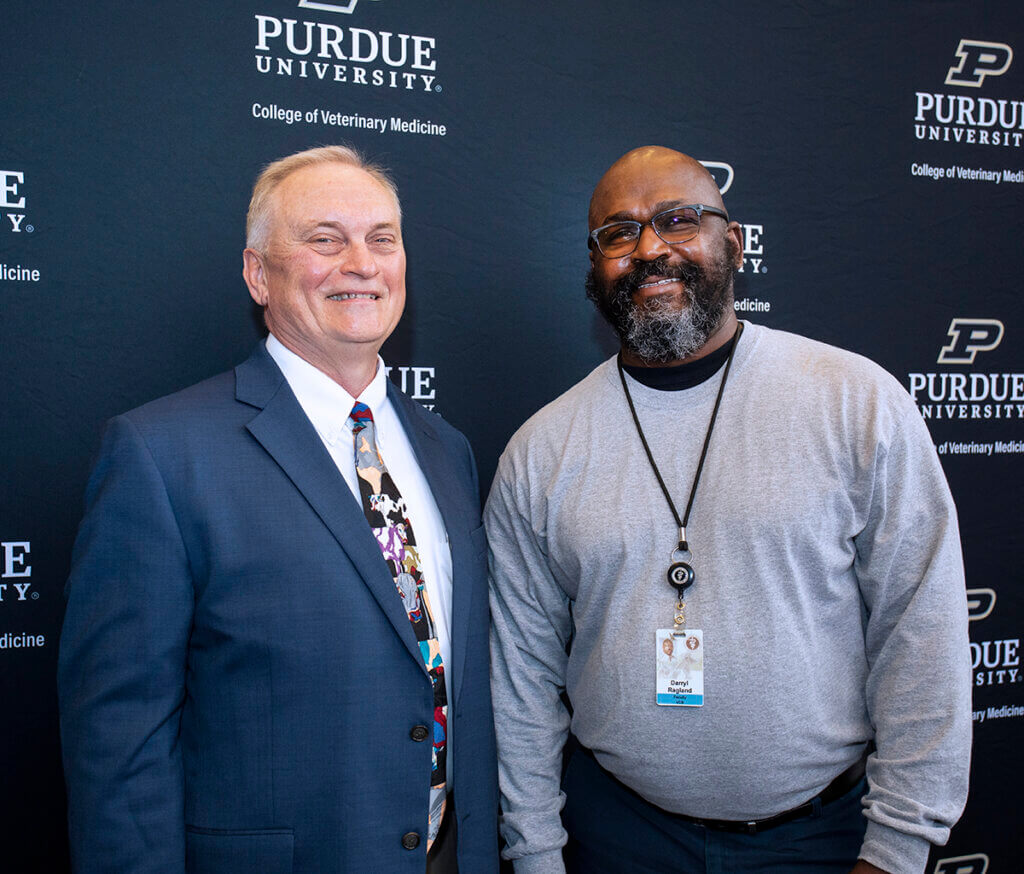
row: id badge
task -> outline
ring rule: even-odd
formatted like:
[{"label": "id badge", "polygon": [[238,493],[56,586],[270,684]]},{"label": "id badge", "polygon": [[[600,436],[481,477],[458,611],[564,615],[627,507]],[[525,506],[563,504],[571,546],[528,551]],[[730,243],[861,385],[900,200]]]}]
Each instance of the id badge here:
[{"label": "id badge", "polygon": [[701,706],[704,702],[703,673],[703,659],[704,649],[702,631],[698,629],[667,628],[656,630],[656,657],[657,685],[656,704],[666,706]]}]

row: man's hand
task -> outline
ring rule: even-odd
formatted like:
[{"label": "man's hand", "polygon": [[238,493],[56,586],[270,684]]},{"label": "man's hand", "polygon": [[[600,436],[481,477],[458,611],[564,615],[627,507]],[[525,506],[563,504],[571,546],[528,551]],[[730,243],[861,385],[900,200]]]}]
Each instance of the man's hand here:
[{"label": "man's hand", "polygon": [[861,859],[859,859],[849,874],[889,874],[883,870]]}]

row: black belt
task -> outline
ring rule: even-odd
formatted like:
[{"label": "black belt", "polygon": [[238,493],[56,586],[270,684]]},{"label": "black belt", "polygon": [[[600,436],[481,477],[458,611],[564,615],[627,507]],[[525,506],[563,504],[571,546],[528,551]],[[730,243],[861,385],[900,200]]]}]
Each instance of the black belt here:
[{"label": "black belt", "polygon": [[825,805],[843,796],[858,784],[865,775],[866,761],[871,746],[869,745],[859,759],[830,782],[821,793],[804,803],[794,808],[764,819],[745,821],[717,820],[692,817],[681,814],[669,813],[674,817],[711,830],[754,835],[804,816],[810,815],[814,810],[815,802]]},{"label": "black belt", "polygon": [[[741,833],[753,835],[810,814],[814,811],[815,802],[825,805],[843,796],[859,783],[865,774],[867,757],[874,748],[874,743],[869,743],[859,759],[830,782],[821,793],[799,806],[764,819],[744,821],[720,820],[693,817],[660,809],[668,816],[715,831]],[[591,751],[576,741],[576,748],[588,755],[601,767]],[[638,794],[602,768],[609,777],[617,782],[633,795]],[[647,804],[651,803],[642,799]]]}]

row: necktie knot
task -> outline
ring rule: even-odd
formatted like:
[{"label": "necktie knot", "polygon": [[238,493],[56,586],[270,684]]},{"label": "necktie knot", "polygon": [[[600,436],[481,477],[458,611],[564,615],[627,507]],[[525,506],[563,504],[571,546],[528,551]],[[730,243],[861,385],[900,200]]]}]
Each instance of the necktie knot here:
[{"label": "necktie knot", "polygon": [[373,425],[373,417],[372,412],[366,404],[357,401],[354,405],[349,415],[349,419],[353,422],[353,432],[358,433],[363,430],[369,425]]}]

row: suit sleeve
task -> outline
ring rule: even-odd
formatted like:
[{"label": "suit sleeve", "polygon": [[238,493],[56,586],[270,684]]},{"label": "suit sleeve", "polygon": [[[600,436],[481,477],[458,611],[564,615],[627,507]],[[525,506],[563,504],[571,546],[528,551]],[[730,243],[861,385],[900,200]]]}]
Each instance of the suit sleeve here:
[{"label": "suit sleeve", "polygon": [[162,476],[139,430],[124,416],[110,422],[86,495],[86,513],[76,541],[66,593],[67,607],[61,641],[58,672],[63,754],[68,793],[70,845],[74,872],[117,872],[121,874],[184,871],[184,799],[179,727],[184,697],[187,647],[193,612],[193,590],[188,558]]},{"label": "suit sleeve", "polygon": [[895,436],[877,449],[867,524],[857,539],[856,571],[867,611],[865,642],[869,670],[866,688],[868,712],[875,729],[877,750],[869,757],[867,768],[869,790],[863,801],[868,824],[860,856],[892,874],[923,872],[931,844],[944,844],[966,801],[971,743],[971,696],[965,584],[955,507],[926,427],[909,401]]}]

